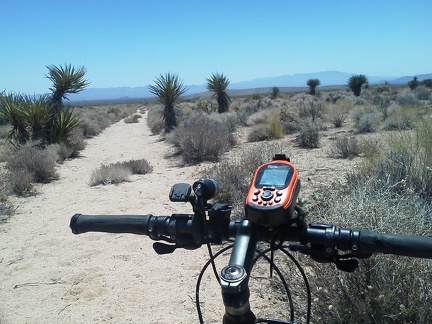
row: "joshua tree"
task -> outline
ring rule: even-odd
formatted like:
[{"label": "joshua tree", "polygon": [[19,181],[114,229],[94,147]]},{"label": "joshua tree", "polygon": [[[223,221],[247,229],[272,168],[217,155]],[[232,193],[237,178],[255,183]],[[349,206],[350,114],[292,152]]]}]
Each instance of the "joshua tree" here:
[{"label": "joshua tree", "polygon": [[48,70],[48,75],[45,76],[52,81],[54,85],[49,89],[52,91],[51,104],[51,109],[56,115],[62,110],[63,106],[63,99],[68,99],[67,96],[69,94],[77,93],[85,89],[89,84],[89,82],[83,78],[85,77],[86,69],[84,66],[81,66],[76,69],[71,65],[66,63],[64,67],[60,65],[59,67],[53,65],[47,66]]},{"label": "joshua tree", "polygon": [[271,98],[274,99],[275,99],[279,96],[280,92],[280,89],[276,86],[272,88]]},{"label": "joshua tree", "polygon": [[413,90],[416,89],[420,84],[420,82],[419,82],[417,77],[416,76],[412,79],[414,80],[409,81],[408,84],[408,85],[412,91]]},{"label": "joshua tree", "polygon": [[176,113],[176,105],[179,99],[179,97],[187,91],[187,89],[177,75],[169,73],[166,73],[165,76],[161,74],[155,81],[155,85],[149,85],[148,87],[149,91],[157,97],[158,102],[162,104],[164,108],[163,116],[165,124],[165,131],[169,132],[173,129],[178,125]]},{"label": "joshua tree", "polygon": [[306,85],[310,88],[310,92],[308,92],[312,95],[315,95],[316,91],[316,87],[320,85],[320,80],[318,79],[308,79]]},{"label": "joshua tree", "polygon": [[221,113],[227,112],[229,108],[229,104],[231,100],[226,92],[229,84],[229,79],[222,74],[216,73],[212,73],[211,77],[206,79],[207,83],[207,89],[214,92],[214,97],[216,98],[218,105],[218,112]]},{"label": "joshua tree", "polygon": [[365,84],[368,84],[368,80],[366,76],[361,74],[359,75],[354,75],[349,78],[348,82],[348,86],[353,92],[355,96],[360,96],[361,91],[361,87]]}]

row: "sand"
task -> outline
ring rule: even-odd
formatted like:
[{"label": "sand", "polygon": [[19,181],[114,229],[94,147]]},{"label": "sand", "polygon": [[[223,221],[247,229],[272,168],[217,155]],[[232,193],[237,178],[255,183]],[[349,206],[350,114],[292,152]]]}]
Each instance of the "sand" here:
[{"label": "sand", "polygon": [[[88,233],[74,236],[69,227],[70,218],[74,213],[91,214],[142,214],[165,215],[191,212],[190,204],[169,202],[168,195],[171,185],[177,182],[193,183],[208,164],[184,167],[178,158],[165,158],[171,149],[169,145],[150,133],[143,117],[139,123],[128,124],[120,121],[88,141],[88,145],[79,158],[66,161],[58,168],[60,179],[52,183],[37,186],[38,195],[26,198],[14,198],[14,204],[19,208],[9,221],[0,226],[0,323],[197,323],[198,319],[195,311],[195,282],[201,268],[207,259],[207,250],[203,247],[196,250],[176,250],[173,254],[160,256],[153,251],[151,240],[147,237],[129,234]],[[314,185],[330,181],[348,165],[352,165],[353,161],[328,160],[324,144],[322,149],[304,150],[291,147],[291,151],[303,182],[303,190],[311,191]],[[155,169],[151,174],[132,176],[130,182],[114,185],[90,187],[88,183],[92,172],[102,164],[118,162],[146,158]],[[207,323],[220,322],[222,309],[219,290],[215,289],[205,302]],[[323,139],[323,143],[330,141],[332,136]]]}]

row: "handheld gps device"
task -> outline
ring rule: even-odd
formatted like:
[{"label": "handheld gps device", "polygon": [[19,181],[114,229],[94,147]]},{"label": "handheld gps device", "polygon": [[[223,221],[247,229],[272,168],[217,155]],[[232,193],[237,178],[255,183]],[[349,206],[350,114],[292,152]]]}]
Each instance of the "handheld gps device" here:
[{"label": "handheld gps device", "polygon": [[252,222],[261,225],[269,227],[275,227],[287,223],[291,220],[296,203],[300,188],[300,182],[296,168],[291,164],[289,159],[283,154],[276,154],[272,161],[264,164],[258,167],[255,172],[245,202],[245,208],[246,218]]}]

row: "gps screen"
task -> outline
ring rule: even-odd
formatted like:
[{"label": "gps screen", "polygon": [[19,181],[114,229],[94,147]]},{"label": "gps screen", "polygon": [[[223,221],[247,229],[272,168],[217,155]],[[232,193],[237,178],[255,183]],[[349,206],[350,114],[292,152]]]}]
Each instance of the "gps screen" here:
[{"label": "gps screen", "polygon": [[279,189],[287,187],[289,182],[291,179],[293,173],[291,168],[285,164],[270,164],[259,170],[255,186],[258,188],[267,187],[275,187]]}]

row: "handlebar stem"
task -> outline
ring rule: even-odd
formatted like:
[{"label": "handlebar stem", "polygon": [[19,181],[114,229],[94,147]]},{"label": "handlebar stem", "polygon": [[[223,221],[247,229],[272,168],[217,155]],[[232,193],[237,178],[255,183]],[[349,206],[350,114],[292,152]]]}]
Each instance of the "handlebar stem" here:
[{"label": "handlebar stem", "polygon": [[243,220],[238,226],[233,249],[228,266],[222,269],[220,276],[220,281],[223,301],[225,306],[225,313],[223,321],[224,324],[238,323],[239,324],[250,324],[255,323],[256,317],[250,310],[249,299],[250,294],[248,282],[253,263],[253,259],[257,243],[256,234],[251,223],[247,220]]}]

